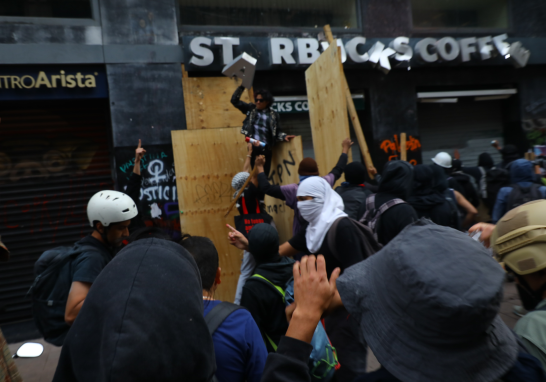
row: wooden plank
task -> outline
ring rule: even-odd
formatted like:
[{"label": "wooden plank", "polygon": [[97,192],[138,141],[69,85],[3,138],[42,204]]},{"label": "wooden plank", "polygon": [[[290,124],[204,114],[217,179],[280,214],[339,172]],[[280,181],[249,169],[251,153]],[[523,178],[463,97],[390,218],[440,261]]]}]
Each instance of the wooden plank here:
[{"label": "wooden plank", "polygon": [[400,159],[403,161],[407,161],[407,157],[406,138],[406,133],[401,133],[400,136],[400,152],[401,154]]},{"label": "wooden plank", "polygon": [[[247,153],[245,140],[238,127],[224,129],[184,130],[172,131],[172,137],[181,225],[182,233],[208,237],[214,242],[219,254],[222,271],[222,282],[215,294],[216,298],[227,301],[233,301],[235,294],[243,252],[228,244],[226,224],[234,225],[234,216],[239,213],[234,208],[226,218],[224,215],[231,201],[234,191],[231,187],[231,181],[234,175],[242,170]],[[298,182],[297,167],[302,158],[301,137],[297,137],[292,142],[277,144],[271,167],[277,171],[272,178],[278,181],[279,163],[283,168],[281,176],[284,184]],[[291,208],[285,207],[283,211],[278,207],[278,213],[272,213],[282,240],[290,237],[285,232],[291,232],[293,215]],[[265,199],[274,211],[274,206],[285,202]],[[283,175],[290,171],[289,177]]]},{"label": "wooden plank", "polygon": [[[374,166],[371,157],[356,110],[350,89],[343,71],[343,66],[341,66],[341,70],[342,84],[344,89],[348,110],[359,145],[362,154],[367,168],[368,174],[371,179],[375,177],[373,172]],[[324,25],[324,31],[330,45],[337,45],[335,42],[329,25]]]},{"label": "wooden plank", "polygon": [[[236,78],[220,77],[190,77],[188,78],[182,78],[187,128],[188,130],[217,128],[240,127],[245,117],[246,116],[233,106],[230,101],[233,93],[240,84],[240,80]],[[251,102],[248,91],[241,96],[241,100],[248,103]]]},{"label": "wooden plank", "polygon": [[[285,185],[299,183],[299,177],[297,171],[299,164],[303,158],[302,140],[301,136],[297,136],[290,141],[276,144],[274,150],[272,160],[271,170],[269,179],[272,184]],[[273,217],[279,233],[280,243],[284,243],[292,237],[292,229],[294,212],[291,208],[286,206],[285,202],[266,195],[265,200],[267,211]]]},{"label": "wooden plank", "polygon": [[[321,177],[325,175],[335,166],[339,158],[341,141],[350,136],[345,93],[342,83],[342,71],[340,55],[340,51],[336,44],[330,44],[329,48],[306,70],[305,74],[314,151]],[[335,185],[338,186],[344,179],[344,175]],[[351,152],[349,152],[349,161],[351,161]]]}]

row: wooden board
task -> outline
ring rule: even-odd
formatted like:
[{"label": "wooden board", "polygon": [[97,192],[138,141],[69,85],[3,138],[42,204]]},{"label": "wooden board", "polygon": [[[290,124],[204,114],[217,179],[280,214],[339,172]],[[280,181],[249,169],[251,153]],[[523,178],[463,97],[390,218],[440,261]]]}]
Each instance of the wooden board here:
[{"label": "wooden board", "polygon": [[[285,185],[295,183],[299,183],[299,177],[297,171],[299,164],[303,158],[302,140],[301,136],[297,136],[289,142],[277,143],[274,150],[269,181],[273,184]],[[292,237],[292,230],[294,213],[292,209],[286,206],[285,202],[281,200],[266,196],[265,200],[267,211],[274,219],[278,231],[281,245]]]},{"label": "wooden board", "polygon": [[[311,126],[315,158],[319,168],[320,175],[324,176],[337,164],[341,151],[341,144],[344,139],[350,136],[346,101],[342,77],[342,69],[339,48],[333,43],[305,72]],[[334,187],[344,181],[343,175]],[[349,163],[352,159],[350,151],[349,153]]]},{"label": "wooden board", "polygon": [[[230,101],[232,95],[241,82],[238,78],[231,79],[227,77],[190,77],[188,78],[182,78],[187,128],[188,130],[235,127],[241,127],[245,116],[244,114],[233,106]],[[244,91],[241,97],[242,102],[250,102],[248,91]]]},{"label": "wooden board", "polygon": [[[230,203],[234,191],[231,187],[231,181],[234,175],[242,170],[246,155],[246,144],[239,128],[223,128],[225,129],[186,130],[172,131],[172,137],[180,215],[181,229],[183,233],[208,237],[214,242],[219,254],[222,271],[222,281],[215,294],[216,298],[227,301],[233,301],[235,294],[242,258],[242,252],[228,244],[226,224],[234,225],[234,216],[238,213],[236,208],[224,219],[224,215]],[[272,178],[275,182],[279,181],[279,164],[281,167],[281,177],[284,185],[298,180],[297,167],[302,158],[301,138],[297,137],[292,142],[276,145],[272,167],[276,171]],[[282,240],[290,237],[292,227],[293,211],[287,207],[278,207],[285,203],[271,198],[265,201],[270,207]],[[289,172],[290,176],[284,176]]]}]

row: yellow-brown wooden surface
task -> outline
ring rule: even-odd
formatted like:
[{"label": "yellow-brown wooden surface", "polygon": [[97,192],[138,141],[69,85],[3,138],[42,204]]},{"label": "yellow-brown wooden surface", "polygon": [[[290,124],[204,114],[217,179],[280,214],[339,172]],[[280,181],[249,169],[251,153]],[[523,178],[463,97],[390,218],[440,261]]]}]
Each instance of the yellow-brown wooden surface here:
[{"label": "yellow-brown wooden surface", "polygon": [[[216,298],[227,301],[233,301],[240,272],[242,252],[228,244],[226,224],[234,225],[234,216],[238,214],[235,207],[227,217],[223,217],[231,201],[234,191],[231,187],[231,181],[234,175],[242,170],[247,153],[246,144],[239,128],[222,128],[224,129],[186,130],[172,131],[172,137],[181,225],[182,233],[209,237],[214,243],[218,251],[222,270],[222,282],[215,294]],[[276,144],[272,164],[273,180],[277,185],[282,178],[282,184],[298,182],[297,167],[302,158],[301,136],[288,143]],[[293,211],[284,205],[283,201],[267,197],[266,202],[274,218],[282,240],[290,238],[292,226]],[[279,165],[283,168],[279,172]]]},{"label": "yellow-brown wooden surface", "polygon": [[[297,171],[299,164],[303,158],[302,142],[301,136],[297,136],[289,142],[277,143],[274,149],[270,177],[270,183],[285,185],[295,183],[299,183],[299,177]],[[267,211],[273,217],[279,233],[280,243],[282,244],[292,237],[292,230],[294,211],[289,207],[287,207],[284,201],[269,196],[265,196],[265,200]]]},{"label": "yellow-brown wooden surface", "polygon": [[[325,175],[335,166],[339,158],[341,141],[350,136],[346,99],[343,84],[341,61],[339,55],[341,54],[336,44],[331,44],[329,48],[306,70],[305,74],[314,151],[321,177]],[[344,179],[344,175],[335,185],[339,185]],[[351,161],[351,155],[349,151],[349,161]]]},{"label": "yellow-brown wooden surface", "polygon": [[[237,78],[231,79],[227,77],[190,77],[182,79],[186,116],[187,130],[235,127],[240,127],[245,117],[245,115],[231,104],[231,96],[239,85],[241,81]],[[241,101],[249,103],[249,91],[244,91],[241,97]]]}]

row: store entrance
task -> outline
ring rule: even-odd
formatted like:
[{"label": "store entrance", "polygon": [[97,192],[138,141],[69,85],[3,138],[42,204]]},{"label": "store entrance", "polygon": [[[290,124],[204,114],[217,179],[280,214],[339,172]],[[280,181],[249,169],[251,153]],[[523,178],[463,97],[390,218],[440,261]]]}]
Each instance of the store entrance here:
[{"label": "store entrance", "polygon": [[503,145],[503,130],[505,123],[503,116],[503,108],[507,100],[489,100],[477,101],[473,98],[460,98],[455,102],[419,102],[418,107],[418,120],[420,139],[422,147],[422,159],[424,164],[432,164],[431,160],[439,151],[444,151],[453,156],[454,150],[458,150],[464,166],[476,166],[478,157],[481,153],[486,152],[492,156],[495,163],[501,162],[500,153],[490,145],[492,140],[497,140]]},{"label": "store entrance", "polygon": [[45,250],[64,245],[69,246],[92,231],[86,213],[87,202],[93,194],[103,189],[112,189],[113,185],[108,142],[111,134],[107,99],[84,99],[78,100],[35,101],[1,101],[0,106],[0,236],[11,252],[11,260],[0,267],[0,325],[32,320],[31,301],[25,296],[34,278],[34,263]]}]

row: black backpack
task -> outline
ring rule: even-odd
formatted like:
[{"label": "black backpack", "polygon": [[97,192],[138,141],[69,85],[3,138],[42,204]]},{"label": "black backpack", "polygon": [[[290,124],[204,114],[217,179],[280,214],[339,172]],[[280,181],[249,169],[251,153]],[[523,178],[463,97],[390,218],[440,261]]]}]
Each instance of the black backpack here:
[{"label": "black backpack", "polygon": [[335,191],[341,196],[345,207],[344,212],[352,219],[358,221],[364,214],[366,210],[366,199],[372,193],[366,188],[361,186],[348,188],[340,186],[341,187],[337,187]]},{"label": "black backpack", "polygon": [[543,199],[543,195],[540,191],[540,185],[532,183],[530,187],[523,187],[517,184],[511,185],[512,189],[508,197],[507,202],[506,212],[511,210],[524,204],[536,200]]},{"label": "black backpack", "polygon": [[464,190],[464,196],[474,207],[478,207],[480,203],[480,200],[474,178],[470,175],[461,172],[457,172],[452,174],[452,176],[460,185]]},{"label": "black backpack", "polygon": [[47,251],[43,253],[35,264],[34,268],[36,277],[26,296],[32,298],[32,307],[34,319],[36,326],[46,341],[57,346],[62,346],[65,337],[70,327],[66,323],[64,319],[67,301],[72,281],[69,279],[63,280],[59,277],[63,268],[78,256],[84,252],[94,251],[99,252],[95,247],[76,244],[72,247],[58,247]]},{"label": "black backpack", "polygon": [[497,195],[501,188],[506,187],[510,185],[510,174],[508,170],[501,168],[494,167],[486,171],[487,198],[484,202],[491,212],[492,211],[496,201]]}]

